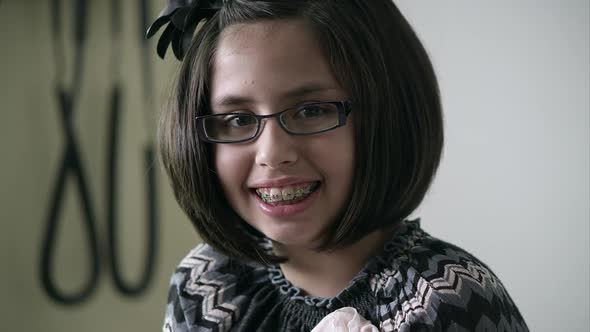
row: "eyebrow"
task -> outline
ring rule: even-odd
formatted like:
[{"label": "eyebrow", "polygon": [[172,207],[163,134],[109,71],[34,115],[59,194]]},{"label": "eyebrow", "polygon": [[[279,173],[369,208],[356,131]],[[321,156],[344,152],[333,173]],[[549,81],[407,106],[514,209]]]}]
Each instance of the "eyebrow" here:
[{"label": "eyebrow", "polygon": [[[309,83],[286,92],[280,97],[286,99],[292,98],[304,97],[313,93],[324,92],[326,91],[340,89],[336,86],[329,86],[324,84],[318,83]],[[245,96],[233,95],[225,95],[213,101],[212,106],[230,106],[241,105],[250,103],[254,103],[254,99]]]}]

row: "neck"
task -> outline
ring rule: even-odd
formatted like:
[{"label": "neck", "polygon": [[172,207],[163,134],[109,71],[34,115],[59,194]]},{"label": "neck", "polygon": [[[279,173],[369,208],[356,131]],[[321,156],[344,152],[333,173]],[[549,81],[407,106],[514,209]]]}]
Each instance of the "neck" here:
[{"label": "neck", "polygon": [[387,231],[376,231],[367,235],[357,242],[349,246],[328,252],[317,252],[312,250],[275,245],[275,250],[278,254],[287,256],[289,260],[280,266],[286,278],[295,286],[299,288],[307,295],[328,298],[334,297],[347,287],[354,276],[358,274],[371,257],[380,251],[391,233]]}]

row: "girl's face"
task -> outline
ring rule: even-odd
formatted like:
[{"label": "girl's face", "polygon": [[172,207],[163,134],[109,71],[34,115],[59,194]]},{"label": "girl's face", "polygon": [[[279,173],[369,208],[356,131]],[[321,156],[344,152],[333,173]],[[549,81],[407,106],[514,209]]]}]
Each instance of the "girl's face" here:
[{"label": "girl's face", "polygon": [[[322,231],[332,224],[344,208],[350,194],[354,162],[354,143],[351,113],[345,126],[323,133],[307,136],[294,136],[287,133],[279,126],[277,118],[269,119],[258,137],[254,140],[242,143],[213,145],[215,167],[226,197],[233,208],[245,221],[271,239],[284,246],[308,248],[318,242]],[[335,78],[313,34],[302,20],[276,20],[231,26],[222,32],[213,63],[210,91],[212,113],[249,112],[260,115],[272,114],[292,107],[314,102],[343,101],[349,98]],[[259,194],[278,195],[283,202],[270,204],[262,201]]]}]

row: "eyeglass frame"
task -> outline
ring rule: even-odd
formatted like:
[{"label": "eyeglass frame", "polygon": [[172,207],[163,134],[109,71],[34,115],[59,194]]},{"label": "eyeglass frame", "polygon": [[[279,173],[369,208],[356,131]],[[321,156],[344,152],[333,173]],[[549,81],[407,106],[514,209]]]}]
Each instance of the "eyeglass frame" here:
[{"label": "eyeglass frame", "polygon": [[[292,107],[286,109],[272,114],[265,115],[261,115],[250,113],[243,113],[233,112],[213,114],[204,115],[194,117],[197,121],[197,132],[200,139],[205,142],[216,144],[230,144],[247,142],[256,139],[261,134],[267,119],[278,117],[278,123],[281,128],[290,135],[301,136],[315,135],[333,130],[346,125],[346,121],[348,116],[352,110],[352,102],[345,100],[347,101],[337,101],[317,102],[305,104],[300,106]],[[317,104],[331,104],[336,105],[338,114],[338,124],[332,127],[311,133],[298,133],[290,131],[281,120],[281,115],[289,111],[307,106],[319,105]],[[203,120],[208,118],[221,116],[219,115],[248,115],[257,119],[257,126],[256,130],[252,136],[244,139],[233,141],[219,141],[210,139],[206,134],[203,123]]]}]

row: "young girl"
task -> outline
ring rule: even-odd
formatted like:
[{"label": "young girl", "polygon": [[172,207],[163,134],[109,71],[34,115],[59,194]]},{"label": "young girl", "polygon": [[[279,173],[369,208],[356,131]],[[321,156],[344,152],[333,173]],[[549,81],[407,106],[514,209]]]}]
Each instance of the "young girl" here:
[{"label": "young girl", "polygon": [[436,78],[427,54],[409,24],[390,0],[287,0],[171,1],[148,31],[148,37],[167,24],[158,44],[158,53],[163,57],[169,45],[182,62],[174,97],[163,114],[160,129],[161,156],[177,200],[206,244],[199,245],[182,260],[172,278],[163,331],[528,331],[526,323],[500,281],[485,264],[462,249],[427,235],[416,220],[405,220],[420,204],[438,168],[443,144],[442,114]]}]

